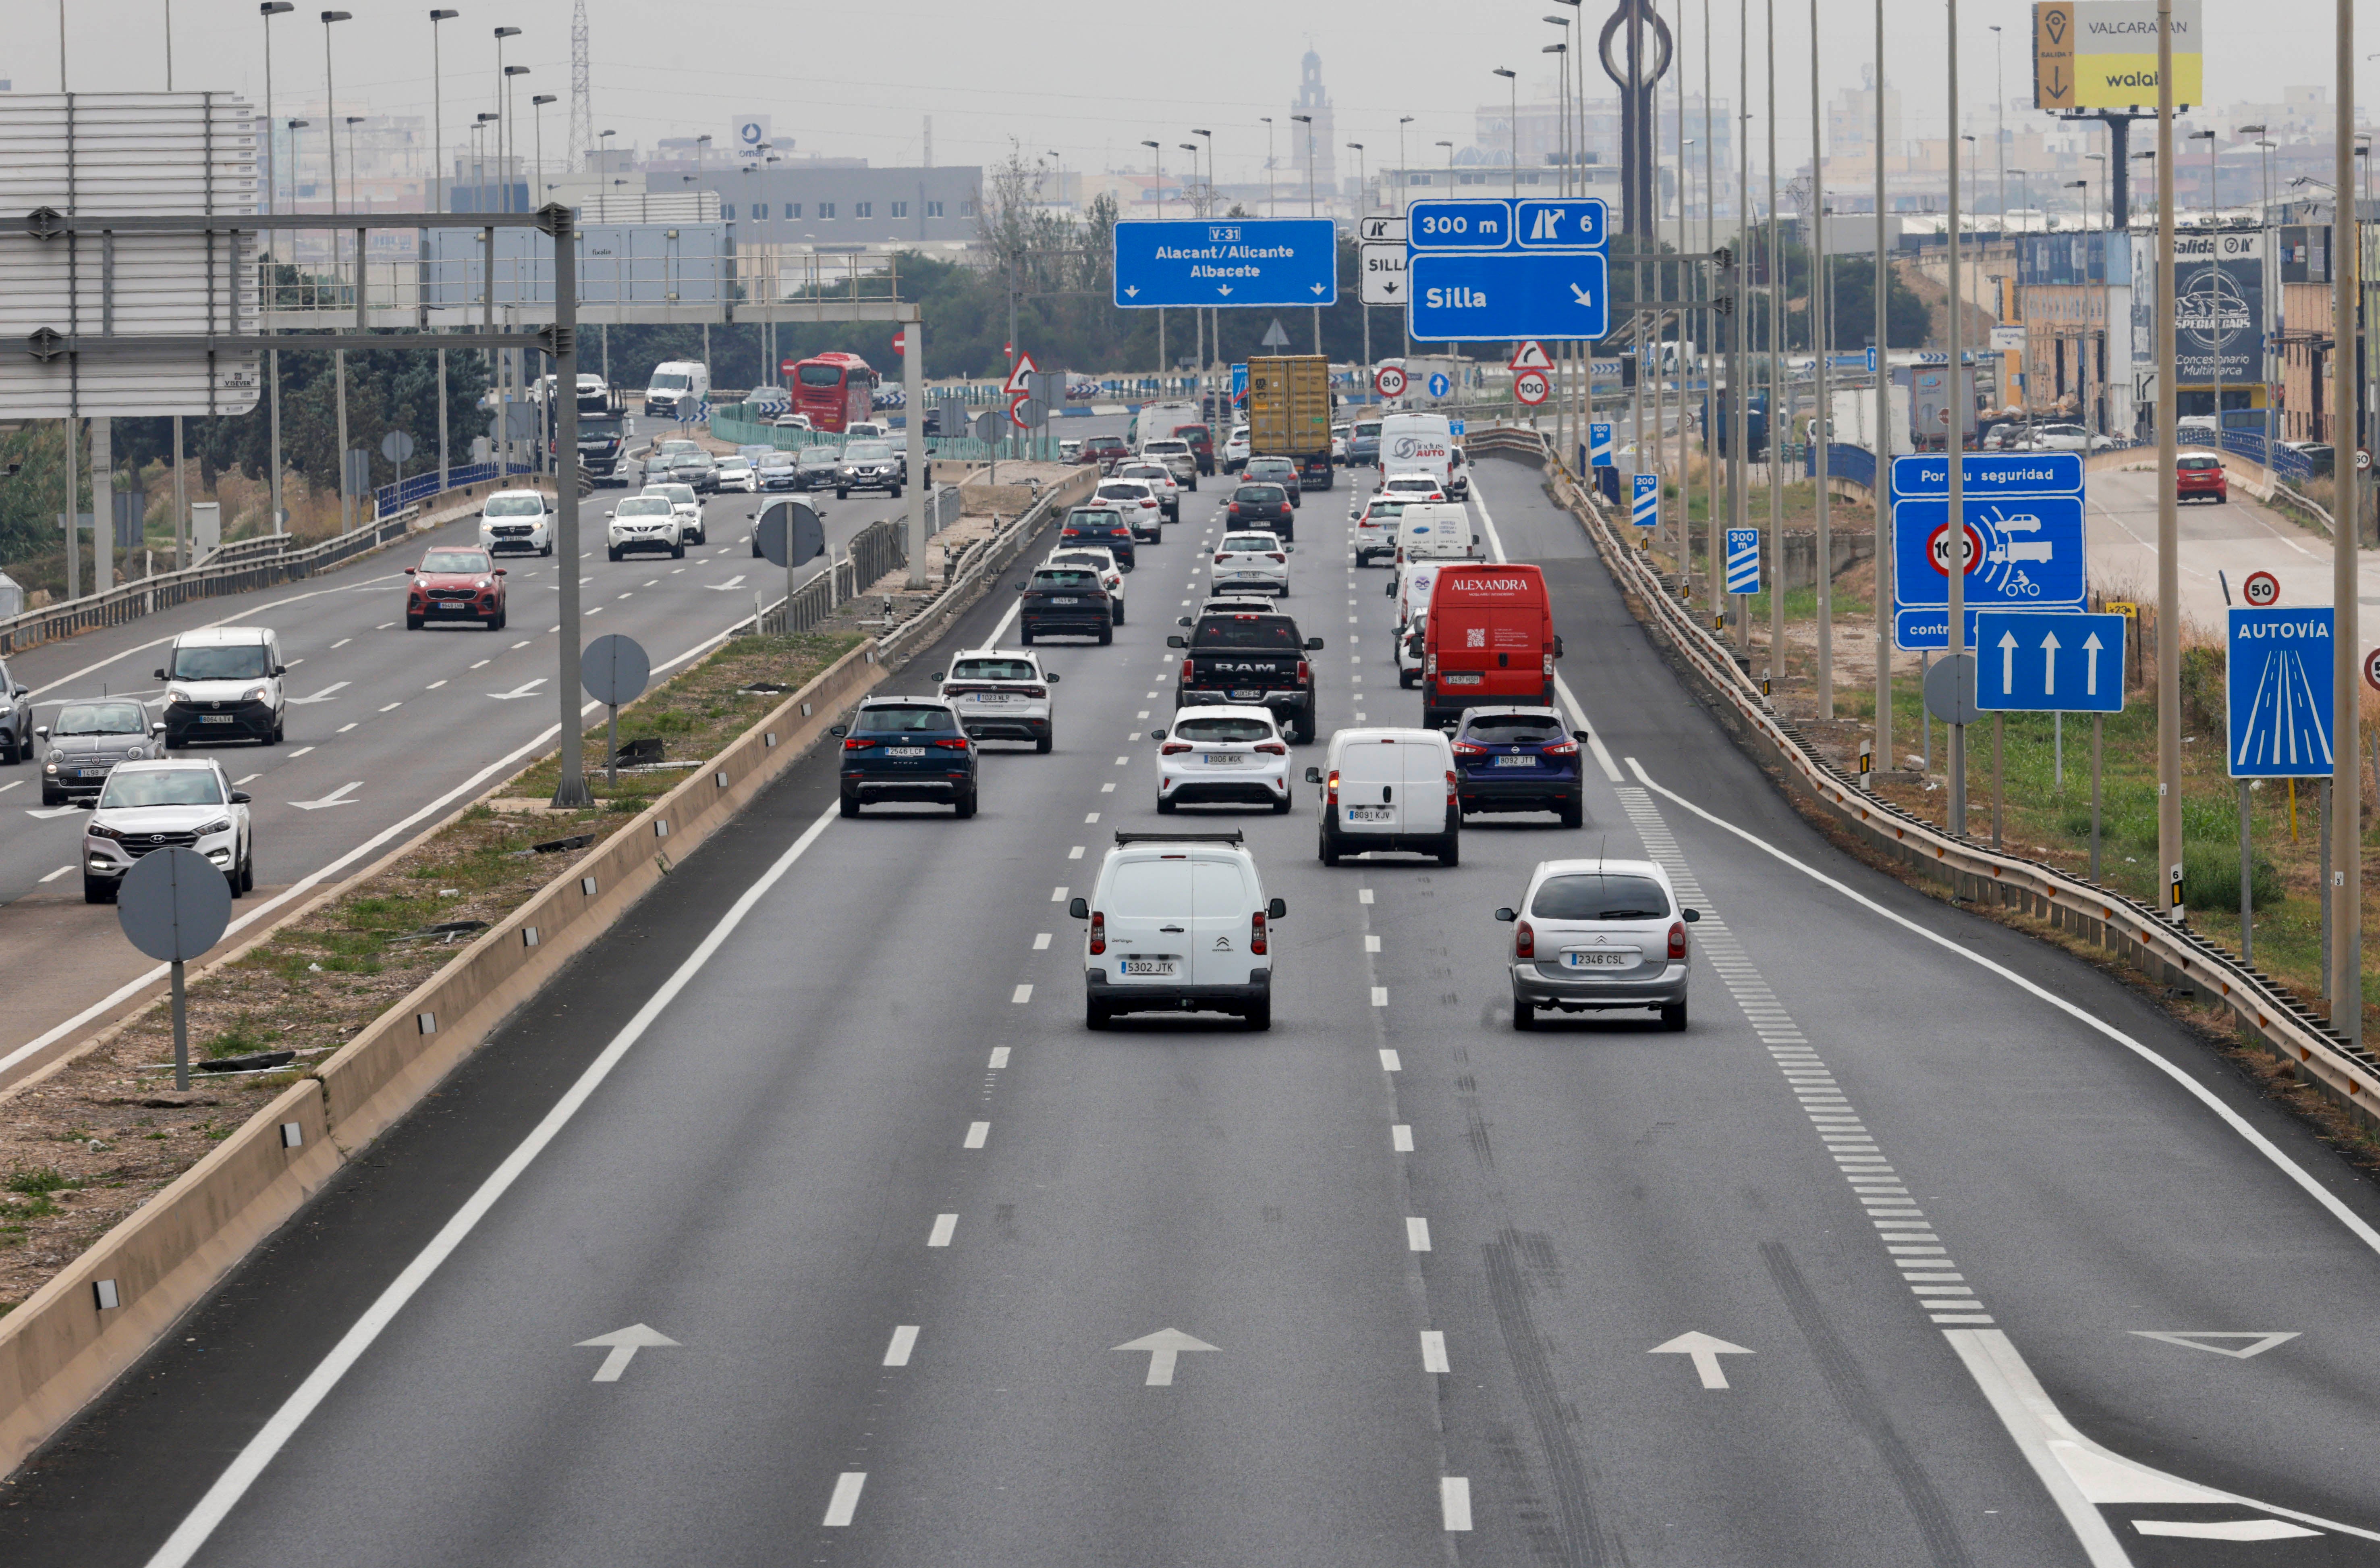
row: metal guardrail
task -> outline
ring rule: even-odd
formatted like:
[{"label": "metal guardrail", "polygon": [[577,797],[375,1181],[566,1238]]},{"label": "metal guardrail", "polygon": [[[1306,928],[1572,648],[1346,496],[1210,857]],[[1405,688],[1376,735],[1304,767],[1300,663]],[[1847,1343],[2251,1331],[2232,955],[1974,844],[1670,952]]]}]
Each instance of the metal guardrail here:
[{"label": "metal guardrail", "polygon": [[1852,833],[1961,892],[2014,906],[2107,945],[2131,948],[2138,967],[2195,987],[2365,1119],[2380,1119],[2380,1052],[2352,1045],[2285,987],[2186,926],[2175,926],[2147,905],[2047,865],[1985,848],[1864,791],[1856,779],[1827,761],[1793,724],[1779,716],[1730,651],[1697,618],[1673,600],[1656,573],[1617,537],[1600,504],[1531,432],[1498,432],[1493,448],[1534,453],[1576,499],[1575,507],[1609,568],[1704,685],[1725,699],[1733,720],[1755,732],[1802,785]]},{"label": "metal guardrail", "polygon": [[[845,438],[837,433],[778,427],[743,413],[746,404],[712,408],[708,423],[714,439],[735,445],[765,445],[795,452],[813,444],[839,444]],[[928,457],[971,461],[1058,461],[1058,436],[1019,437],[1012,441],[987,442],[969,437],[929,436],[924,438]],[[905,431],[895,431],[892,439],[897,446],[905,444]]]},{"label": "metal guardrail", "polygon": [[790,597],[763,607],[754,618],[740,623],[727,635],[747,635],[756,628],[762,635],[798,635],[811,630],[889,571],[907,565],[907,523],[904,517],[874,522],[853,538],[841,559],[834,559],[794,590]]},{"label": "metal guardrail", "polygon": [[946,560],[943,591],[908,621],[889,632],[880,642],[888,656],[916,629],[940,624],[946,610],[985,575],[1005,569],[1024,543],[1048,522],[1058,505],[1055,487],[1041,495],[1014,520],[971,545],[956,558]]},{"label": "metal guardrail", "polygon": [[456,466],[446,469],[443,484],[439,471],[433,468],[408,480],[374,489],[374,517],[384,519],[412,504],[424,503],[441,493],[510,476],[534,474],[537,470],[530,465],[492,462]]}]

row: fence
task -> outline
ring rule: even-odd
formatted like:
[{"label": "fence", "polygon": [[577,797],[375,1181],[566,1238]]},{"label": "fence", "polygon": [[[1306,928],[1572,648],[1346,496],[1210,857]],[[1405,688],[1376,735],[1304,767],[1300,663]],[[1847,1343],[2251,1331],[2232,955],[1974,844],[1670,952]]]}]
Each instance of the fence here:
[{"label": "fence", "polygon": [[[840,444],[844,438],[840,433],[776,427],[749,415],[748,405],[737,404],[713,409],[709,421],[712,438],[735,445],[765,445],[791,451],[816,444]],[[924,439],[929,457],[967,461],[1013,460],[1058,461],[1057,436],[1022,437],[995,443],[966,437],[929,436]],[[896,447],[905,442],[905,436],[895,436]]]},{"label": "fence", "polygon": [[422,503],[442,492],[514,475],[533,474],[536,470],[528,465],[490,462],[452,467],[443,475],[435,468],[397,483],[378,487],[374,491],[374,517],[384,520],[412,504]]},{"label": "fence", "polygon": [[761,634],[798,635],[815,628],[842,605],[887,573],[907,564],[907,526],[905,518],[874,522],[852,539],[842,559],[835,560],[797,587],[788,598],[760,613],[756,621]]}]

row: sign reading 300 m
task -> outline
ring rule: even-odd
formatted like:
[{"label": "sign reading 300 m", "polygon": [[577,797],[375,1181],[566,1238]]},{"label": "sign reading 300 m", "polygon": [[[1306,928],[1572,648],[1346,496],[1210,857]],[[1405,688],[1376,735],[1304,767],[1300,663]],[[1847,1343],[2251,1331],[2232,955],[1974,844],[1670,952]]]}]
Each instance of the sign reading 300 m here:
[{"label": "sign reading 300 m", "polygon": [[1597,198],[1416,201],[1408,212],[1407,321],[1413,338],[1434,341],[1601,338],[1609,329],[1606,206]]}]

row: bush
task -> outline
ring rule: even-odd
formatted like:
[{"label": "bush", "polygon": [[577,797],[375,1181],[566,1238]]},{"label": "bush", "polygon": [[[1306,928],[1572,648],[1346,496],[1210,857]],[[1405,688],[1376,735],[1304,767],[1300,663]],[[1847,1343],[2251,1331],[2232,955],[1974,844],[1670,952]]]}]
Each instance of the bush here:
[{"label": "bush", "polygon": [[2228,736],[2228,727],[2225,650],[2217,646],[2185,647],[2181,652],[2180,681],[2186,731],[2205,737]]},{"label": "bush", "polygon": [[[2184,893],[2186,907],[2196,910],[2238,910],[2240,902],[2240,858],[2236,845],[2203,841],[2184,842]],[[2283,897],[2282,879],[2277,868],[2266,857],[2257,855],[2252,861],[2251,891],[2253,909],[2263,910]]]}]

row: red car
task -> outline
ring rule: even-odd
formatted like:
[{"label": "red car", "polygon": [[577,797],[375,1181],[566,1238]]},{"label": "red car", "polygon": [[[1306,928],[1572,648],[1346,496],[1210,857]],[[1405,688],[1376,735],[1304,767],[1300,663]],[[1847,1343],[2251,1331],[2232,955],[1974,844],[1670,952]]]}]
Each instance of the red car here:
[{"label": "red car", "polygon": [[1089,436],[1082,442],[1077,459],[1081,463],[1098,465],[1103,474],[1111,473],[1119,463],[1132,459],[1133,453],[1121,435],[1108,434]]},{"label": "red car", "polygon": [[407,588],[406,624],[407,630],[421,630],[428,623],[476,621],[491,630],[503,630],[506,624],[505,569],[496,566],[486,551],[474,547],[428,550],[420,565],[404,569],[412,581]]},{"label": "red car", "polygon": [[1190,445],[1201,476],[1211,476],[1216,472],[1212,429],[1204,423],[1181,426],[1173,432],[1173,438],[1186,441]]},{"label": "red car", "polygon": [[2177,457],[2177,499],[2210,498],[2219,504],[2228,502],[2228,476],[2219,457],[2212,454],[2186,453]]}]

